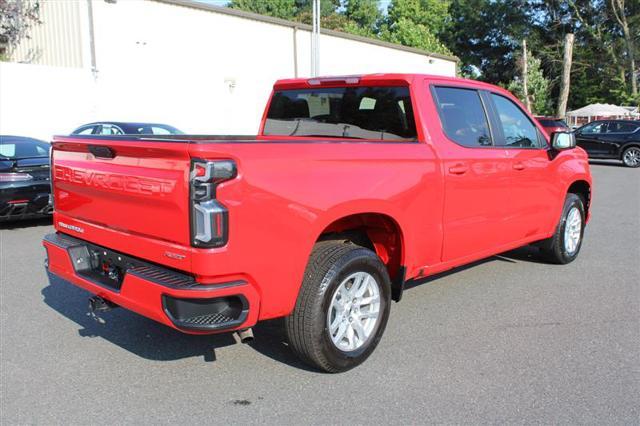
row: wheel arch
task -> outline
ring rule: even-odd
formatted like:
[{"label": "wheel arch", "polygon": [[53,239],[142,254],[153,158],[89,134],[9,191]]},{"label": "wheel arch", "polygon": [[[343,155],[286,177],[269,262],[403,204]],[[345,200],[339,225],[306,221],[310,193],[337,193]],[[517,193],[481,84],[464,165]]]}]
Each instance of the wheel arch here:
[{"label": "wheel arch", "polygon": [[584,201],[585,205],[585,213],[588,218],[589,216],[591,204],[591,185],[588,181],[584,180],[576,180],[570,184],[566,192],[575,194],[581,196]]},{"label": "wheel arch", "polygon": [[633,141],[635,142],[630,142],[620,146],[619,151],[619,159],[622,160],[623,158],[624,152],[629,148],[633,147],[640,148],[640,142],[637,142]]},{"label": "wheel arch", "polygon": [[323,228],[316,238],[316,242],[327,240],[341,240],[368,248],[375,252],[385,265],[392,283],[392,297],[396,302],[400,300],[406,272],[405,263],[405,238],[400,224],[390,214],[371,211],[348,214],[335,218]]}]

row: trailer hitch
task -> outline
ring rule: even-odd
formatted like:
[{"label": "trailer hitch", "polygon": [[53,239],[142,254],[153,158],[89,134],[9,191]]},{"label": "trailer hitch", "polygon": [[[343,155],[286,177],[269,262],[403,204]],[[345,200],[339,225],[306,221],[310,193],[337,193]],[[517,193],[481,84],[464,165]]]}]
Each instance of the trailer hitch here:
[{"label": "trailer hitch", "polygon": [[101,324],[105,324],[107,322],[98,314],[109,311],[119,306],[114,303],[99,296],[94,296],[89,299],[88,305],[89,311],[87,315],[97,322]]}]

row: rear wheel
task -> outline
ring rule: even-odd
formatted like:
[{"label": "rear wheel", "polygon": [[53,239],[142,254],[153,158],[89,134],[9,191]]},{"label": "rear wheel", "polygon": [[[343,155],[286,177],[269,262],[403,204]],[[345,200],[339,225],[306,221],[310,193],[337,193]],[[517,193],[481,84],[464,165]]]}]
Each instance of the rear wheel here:
[{"label": "rear wheel", "polygon": [[566,264],[572,262],[577,257],[580,250],[584,233],[586,215],[585,214],[584,202],[581,197],[570,192],[566,197],[562,214],[554,235],[549,239],[544,241],[541,249],[546,258],[551,262],[561,264]]},{"label": "rear wheel", "polygon": [[285,327],[289,342],[295,353],[305,362],[315,367],[328,372],[339,372],[348,370],[362,363],[373,351],[381,338],[387,323],[390,306],[390,280],[384,265],[375,253],[365,248],[352,244],[335,241],[322,241],[315,246],[306,269],[302,286],[293,313],[285,319]]},{"label": "rear wheel", "polygon": [[622,160],[625,166],[635,168],[640,167],[640,147],[631,146],[623,151]]}]

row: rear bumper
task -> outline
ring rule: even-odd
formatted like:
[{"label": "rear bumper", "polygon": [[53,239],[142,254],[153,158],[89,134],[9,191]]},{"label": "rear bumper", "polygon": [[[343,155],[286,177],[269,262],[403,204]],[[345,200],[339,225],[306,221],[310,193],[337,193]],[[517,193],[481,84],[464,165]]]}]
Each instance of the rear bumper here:
[{"label": "rear bumper", "polygon": [[16,220],[51,215],[52,209],[50,202],[50,187],[48,183],[44,184],[40,183],[19,183],[0,184],[0,222],[5,221]]},{"label": "rear bumper", "polygon": [[[247,328],[253,326],[257,322],[259,306],[258,293],[251,284],[243,280],[210,284],[198,284],[191,276],[119,253],[61,233],[54,233],[46,236],[43,241],[47,254],[47,268],[49,272],[71,283],[118,305],[183,332],[193,334],[207,334]],[[91,260],[91,254],[97,249],[116,257],[121,261],[123,277],[112,285],[107,278],[101,277],[87,267]]]}]

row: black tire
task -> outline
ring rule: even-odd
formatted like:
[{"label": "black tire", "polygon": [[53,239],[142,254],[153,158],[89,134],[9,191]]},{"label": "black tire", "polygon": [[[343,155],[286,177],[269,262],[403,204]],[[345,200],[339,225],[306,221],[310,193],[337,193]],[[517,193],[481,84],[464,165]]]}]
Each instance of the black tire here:
[{"label": "black tire", "polygon": [[[306,363],[323,371],[333,373],[346,371],[364,362],[375,349],[383,334],[388,320],[390,305],[391,283],[385,266],[376,254],[370,250],[354,244],[341,241],[321,241],[316,244],[310,257],[294,310],[285,320],[285,328],[290,346],[296,354]],[[343,281],[356,272],[365,272],[373,277],[378,284],[380,299],[378,318],[369,336],[358,350],[344,352],[333,342],[327,324],[328,311],[334,294]]]},{"label": "black tire", "polygon": [[623,152],[621,159],[622,159],[623,163],[626,167],[636,168],[640,167],[640,147],[634,146],[626,148]]},{"label": "black tire", "polygon": [[[566,197],[561,217],[554,234],[551,238],[543,241],[541,245],[541,251],[545,259],[551,263],[562,264],[567,264],[576,259],[580,251],[583,239],[585,226],[585,208],[583,198],[576,194],[570,193]],[[579,210],[581,220],[580,237],[577,246],[573,252],[568,252],[565,242],[565,231],[567,224],[567,219],[569,214],[574,207]]]}]

